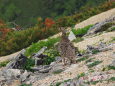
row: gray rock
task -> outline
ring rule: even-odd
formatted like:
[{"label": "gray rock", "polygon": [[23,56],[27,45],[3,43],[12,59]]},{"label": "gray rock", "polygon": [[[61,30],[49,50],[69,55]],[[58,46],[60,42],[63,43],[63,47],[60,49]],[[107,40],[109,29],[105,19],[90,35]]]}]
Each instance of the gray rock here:
[{"label": "gray rock", "polygon": [[115,16],[113,16],[101,22],[96,24],[88,30],[87,34],[84,36],[86,36],[97,33],[99,31],[100,31],[102,26],[106,24],[111,22],[115,22]]},{"label": "gray rock", "polygon": [[4,76],[0,76],[0,82],[1,82],[6,80]]},{"label": "gray rock", "polygon": [[47,65],[43,66],[39,71],[41,73],[47,73],[51,70],[51,66]]},{"label": "gray rock", "polygon": [[38,71],[40,73],[48,73],[51,69],[52,67],[49,65],[42,65],[40,66],[36,67],[38,66],[34,67],[31,68],[35,71]]},{"label": "gray rock", "polygon": [[29,76],[30,74],[29,71],[28,73],[26,69],[25,72],[22,74],[21,74],[20,78],[23,83]]},{"label": "gray rock", "polygon": [[37,77],[38,76],[30,76],[29,78],[30,80],[26,82],[30,83],[33,83],[38,80]]},{"label": "gray rock", "polygon": [[63,59],[59,56],[55,57],[55,59],[56,62],[61,62],[62,60]]},{"label": "gray rock", "polygon": [[92,55],[93,53],[93,51],[98,51],[99,49],[99,48],[94,46],[88,45],[87,46],[87,51],[86,49],[87,53],[88,54]]},{"label": "gray rock", "polygon": [[58,63],[55,62],[51,62],[50,66],[54,66]]},{"label": "gray rock", "polygon": [[76,39],[76,37],[72,31],[71,31],[68,37],[69,40],[72,41]]},{"label": "gray rock", "polygon": [[14,59],[7,64],[5,68],[6,70],[9,69],[18,69],[23,68],[23,66],[26,62],[27,57],[26,57],[23,55],[25,51],[24,48]]},{"label": "gray rock", "polygon": [[48,48],[46,47],[44,47],[41,49],[31,57],[33,57],[34,60],[35,58],[35,67],[39,65],[43,64],[44,59],[43,61],[43,59],[49,56],[45,55],[43,55],[44,51]]},{"label": "gray rock", "polygon": [[58,63],[54,65],[52,65],[52,70],[51,68],[50,72],[53,73],[57,71],[62,71],[66,68],[62,65],[64,64]]},{"label": "gray rock", "polygon": [[114,66],[115,68],[115,60],[113,60],[111,64],[110,65],[110,66]]},{"label": "gray rock", "polygon": [[47,48],[48,47],[44,47],[38,51],[33,57],[34,58],[39,57],[39,55],[43,54],[43,53]]},{"label": "gray rock", "polygon": [[109,50],[113,50],[112,49],[110,46],[112,45],[107,45],[106,43],[100,42],[99,46],[98,44],[98,49],[100,52],[104,52]]},{"label": "gray rock", "polygon": [[114,59],[115,59],[115,52],[114,52],[111,57]]},{"label": "gray rock", "polygon": [[27,78],[24,82],[28,84],[31,84],[39,80],[43,79],[49,75],[48,73],[34,73],[32,74],[31,74],[29,78]]},{"label": "gray rock", "polygon": [[18,69],[8,69],[4,71],[3,72],[3,76],[7,79],[5,80],[9,80],[12,79],[10,80],[15,79],[19,78],[20,74],[21,76],[21,71]]}]

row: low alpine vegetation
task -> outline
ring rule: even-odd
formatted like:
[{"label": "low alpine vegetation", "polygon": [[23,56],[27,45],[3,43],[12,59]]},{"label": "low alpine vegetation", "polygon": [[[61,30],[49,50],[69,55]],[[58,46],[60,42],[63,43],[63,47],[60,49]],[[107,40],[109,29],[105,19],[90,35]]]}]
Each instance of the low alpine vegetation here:
[{"label": "low alpine vegetation", "polygon": [[101,61],[94,61],[94,62],[88,65],[87,64],[88,68],[91,68],[103,62]]},{"label": "low alpine vegetation", "polygon": [[84,39],[81,37],[77,37],[75,40],[72,41],[76,43],[83,41]]},{"label": "low alpine vegetation", "polygon": [[64,71],[61,69],[54,71],[53,74],[59,74]]},{"label": "low alpine vegetation", "polygon": [[88,59],[90,57],[84,57],[77,59],[76,62],[80,62]]},{"label": "low alpine vegetation", "polygon": [[4,61],[6,62],[1,62],[0,64],[0,68],[3,67],[4,67],[10,62],[8,61]]},{"label": "low alpine vegetation", "polygon": [[81,37],[87,33],[87,32],[90,28],[91,27],[94,25],[89,25],[83,28],[80,28],[76,30],[77,29],[72,29],[72,31],[77,37]]},{"label": "low alpine vegetation", "polygon": [[25,54],[26,56],[30,56],[34,53],[38,52],[41,48],[45,46],[49,48],[51,48],[54,44],[60,40],[59,36],[58,38],[50,38],[46,41],[40,41],[36,43],[34,43],[26,50]]}]

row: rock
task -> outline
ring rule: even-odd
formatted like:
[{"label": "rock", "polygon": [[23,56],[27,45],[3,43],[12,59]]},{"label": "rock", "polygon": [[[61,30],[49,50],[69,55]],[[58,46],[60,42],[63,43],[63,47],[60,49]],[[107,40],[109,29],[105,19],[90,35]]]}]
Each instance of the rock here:
[{"label": "rock", "polygon": [[101,27],[106,24],[112,22],[114,22],[115,20],[115,16],[114,16],[110,17],[110,18],[103,21],[94,25],[94,26],[90,28],[85,36],[90,36],[88,35],[94,34],[101,30]]},{"label": "rock", "polygon": [[23,68],[23,66],[26,62],[27,57],[23,55],[25,51],[24,49],[20,52],[22,53],[20,53],[11,61],[6,65],[5,69],[18,69]]},{"label": "rock", "polygon": [[5,77],[4,76],[0,76],[0,82],[5,81]]},{"label": "rock", "polygon": [[79,57],[83,56],[80,52],[79,54],[78,52],[77,57]]},{"label": "rock", "polygon": [[30,74],[29,71],[28,73],[26,69],[25,72],[22,74],[21,74],[20,78],[23,83],[29,76]]},{"label": "rock", "polygon": [[111,64],[110,65],[110,66],[114,66],[115,68],[115,60],[113,60]]},{"label": "rock", "polygon": [[39,71],[41,73],[48,73],[51,69],[52,68],[48,65],[46,65],[42,67]]},{"label": "rock", "polygon": [[53,73],[57,71],[63,71],[65,68],[62,63],[57,63],[53,65],[52,66],[52,70],[51,68],[50,72]]},{"label": "rock", "polygon": [[36,82],[38,79],[37,75],[35,76],[30,76],[28,81],[25,82],[28,83],[28,84]]},{"label": "rock", "polygon": [[101,52],[105,52],[106,51],[111,50],[113,49],[109,47],[112,45],[107,45],[106,43],[100,42],[98,46],[98,50]]},{"label": "rock", "polygon": [[56,62],[51,62],[50,66],[53,66],[57,64]]},{"label": "rock", "polygon": [[42,58],[39,56],[44,53],[43,52],[47,49],[47,47],[43,47],[43,48],[39,50],[36,54],[34,54],[33,58],[40,57],[38,58]]},{"label": "rock", "polygon": [[5,80],[9,80],[12,79],[10,80],[15,79],[19,78],[20,74],[21,76],[21,71],[18,69],[8,69],[4,71],[3,72],[3,76],[7,79]]},{"label": "rock", "polygon": [[88,54],[92,55],[94,52],[92,51],[98,51],[99,50],[98,47],[93,46],[89,45],[87,45],[87,50],[86,50]]},{"label": "rock", "polygon": [[71,31],[68,37],[69,40],[72,41],[76,39],[76,37],[72,31]]},{"label": "rock", "polygon": [[106,43],[102,42],[100,42],[98,46],[100,48],[105,48],[106,47]]},{"label": "rock", "polygon": [[50,74],[46,73],[34,73],[30,75],[30,76],[27,80],[26,79],[24,83],[29,84],[31,84],[39,80],[41,80],[48,76]]},{"label": "rock", "polygon": [[114,59],[115,59],[115,52],[114,52],[111,57]]},{"label": "rock", "polygon": [[43,64],[44,59],[43,61],[43,59],[49,56],[45,55],[43,55],[43,53],[47,48],[48,47],[43,47],[43,48],[39,50],[36,54],[33,55],[33,59],[35,59],[35,67],[39,65]]},{"label": "rock", "polygon": [[91,55],[94,54],[98,52],[104,52],[110,50],[112,50],[112,44],[108,44],[101,42],[96,46],[88,45],[87,46],[87,51],[86,49],[87,52],[86,53]]},{"label": "rock", "polygon": [[32,67],[32,68],[34,71],[38,71],[40,73],[48,73],[51,69],[52,67],[49,65],[43,65],[36,67]]},{"label": "rock", "polygon": [[[15,80],[18,80],[20,78],[21,72],[19,69],[7,69],[7,70],[2,70],[1,72],[2,72],[0,76],[0,86],[13,86],[13,85],[10,85],[13,84]],[[15,85],[14,86],[15,86]]]},{"label": "rock", "polygon": [[56,62],[61,62],[62,60],[63,59],[59,56],[55,57],[55,59]]}]

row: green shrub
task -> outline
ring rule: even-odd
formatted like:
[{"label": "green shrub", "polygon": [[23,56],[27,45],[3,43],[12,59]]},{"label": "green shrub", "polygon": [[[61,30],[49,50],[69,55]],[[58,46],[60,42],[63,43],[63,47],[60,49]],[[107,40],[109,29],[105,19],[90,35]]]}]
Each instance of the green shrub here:
[{"label": "green shrub", "polygon": [[25,53],[26,57],[27,56],[33,55],[32,54],[37,52],[42,48],[45,46],[48,46],[46,47],[51,48],[54,44],[60,40],[60,38],[54,38],[50,39],[50,38],[46,41],[40,41],[36,43],[34,43],[28,48],[27,49]]},{"label": "green shrub", "polygon": [[115,81],[115,77],[111,77],[108,81]]},{"label": "green shrub", "polygon": [[77,29],[72,29],[72,31],[77,37],[81,37],[87,33],[87,32],[90,28],[91,27],[94,25],[89,25],[83,28],[78,29],[76,30]]},{"label": "green shrub", "polygon": [[30,58],[27,58],[26,63],[23,67],[24,70],[32,71],[31,66],[32,68],[35,64],[35,63],[34,59]]},{"label": "green shrub", "polygon": [[76,39],[71,42],[73,42],[77,43],[82,41],[85,40],[81,37],[77,37]]},{"label": "green shrub", "polygon": [[105,67],[101,70],[103,71],[114,70],[115,70],[115,67],[110,65]]},{"label": "green shrub", "polygon": [[111,31],[115,31],[115,27],[114,26],[111,30]]},{"label": "green shrub", "polygon": [[48,56],[48,57],[44,59],[44,63],[42,64],[47,65],[48,65],[52,62],[54,61],[56,56],[59,56],[59,53],[56,49],[52,48],[47,50],[43,53]]},{"label": "green shrub", "polygon": [[[60,56],[59,55],[58,51],[53,48],[51,48],[47,50],[42,54],[49,56],[43,59],[43,64],[40,65],[48,65],[52,62],[54,61],[56,56]],[[25,70],[32,71],[31,69],[35,64],[35,60],[31,58],[28,58],[25,65],[24,65],[23,69]]]},{"label": "green shrub", "polygon": [[113,69],[114,70],[115,70],[115,66],[110,66],[110,65],[106,68],[109,70]]},{"label": "green shrub", "polygon": [[92,54],[96,54],[100,52],[99,50],[92,50]]},{"label": "green shrub", "polygon": [[113,27],[109,30],[107,31],[115,31],[115,27]]},{"label": "green shrub", "polygon": [[114,38],[113,36],[112,41],[115,41],[115,37]]}]

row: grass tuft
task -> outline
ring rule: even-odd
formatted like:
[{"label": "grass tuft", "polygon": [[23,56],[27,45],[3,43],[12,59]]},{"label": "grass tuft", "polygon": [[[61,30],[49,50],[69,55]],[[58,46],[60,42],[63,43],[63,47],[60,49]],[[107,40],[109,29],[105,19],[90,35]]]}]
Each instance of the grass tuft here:
[{"label": "grass tuft", "polygon": [[91,26],[92,27],[94,25],[89,25],[83,28],[78,29],[76,30],[77,29],[72,29],[72,31],[77,37],[81,37],[87,33]]},{"label": "grass tuft", "polygon": [[86,66],[88,66],[88,68],[91,68],[103,62],[101,61],[96,61],[92,63]]},{"label": "grass tuft", "polygon": [[80,62],[88,59],[90,57],[84,57],[77,59],[76,62]]}]

